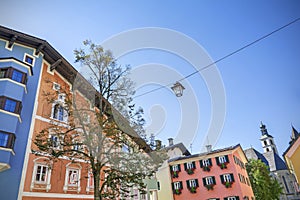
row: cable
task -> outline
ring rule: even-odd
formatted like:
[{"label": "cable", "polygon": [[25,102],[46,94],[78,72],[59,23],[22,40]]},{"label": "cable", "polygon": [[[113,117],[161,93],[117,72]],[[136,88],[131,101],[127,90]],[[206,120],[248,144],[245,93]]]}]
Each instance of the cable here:
[{"label": "cable", "polygon": [[[253,45],[266,38],[283,29],[295,23],[300,20],[300,18],[298,18],[282,26],[267,34],[255,40],[240,48],[228,54],[213,62],[205,66],[178,80],[177,81],[179,82],[184,80],[198,73],[199,72],[204,70],[221,61],[243,50]],[[163,88],[169,87],[174,83],[172,83],[150,90],[139,95],[134,96],[133,99],[143,96],[150,93],[154,92]]]}]

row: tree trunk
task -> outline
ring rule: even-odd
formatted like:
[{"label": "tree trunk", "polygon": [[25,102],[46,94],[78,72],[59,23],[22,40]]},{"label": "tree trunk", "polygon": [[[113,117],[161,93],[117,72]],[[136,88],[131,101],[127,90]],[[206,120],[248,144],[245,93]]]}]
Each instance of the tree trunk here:
[{"label": "tree trunk", "polygon": [[100,191],[100,172],[98,170],[94,170],[93,172],[94,180],[94,200],[102,200],[102,199]]}]

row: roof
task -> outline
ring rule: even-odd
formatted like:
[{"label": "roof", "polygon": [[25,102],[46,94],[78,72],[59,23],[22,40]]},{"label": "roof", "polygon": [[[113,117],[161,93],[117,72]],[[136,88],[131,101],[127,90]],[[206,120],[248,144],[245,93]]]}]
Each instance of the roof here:
[{"label": "roof", "polygon": [[203,156],[206,156],[218,153],[223,152],[230,150],[233,150],[239,147],[241,147],[240,144],[238,144],[236,145],[220,149],[218,149],[208,152],[201,153],[199,154],[195,154],[188,156],[184,157],[180,157],[174,158],[169,160],[168,162],[179,161],[179,160],[183,160],[191,158],[195,158]]},{"label": "roof", "polygon": [[167,151],[170,150],[174,150],[172,149],[178,148],[182,151],[183,155],[188,156],[192,155],[191,154],[188,150],[183,144],[184,143],[179,143],[174,145],[168,146],[164,148],[163,149]]},{"label": "roof", "polygon": [[253,159],[258,160],[258,159],[265,163],[269,168],[270,171],[284,170],[288,169],[287,168],[284,162],[279,156],[279,155],[274,152],[275,151],[270,151],[262,154],[253,148],[249,148],[244,151],[248,159]]}]

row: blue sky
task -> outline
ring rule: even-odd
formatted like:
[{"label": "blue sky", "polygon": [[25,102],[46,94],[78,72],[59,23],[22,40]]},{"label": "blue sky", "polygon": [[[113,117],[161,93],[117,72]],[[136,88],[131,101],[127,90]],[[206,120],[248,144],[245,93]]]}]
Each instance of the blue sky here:
[{"label": "blue sky", "polygon": [[[70,63],[74,62],[73,50],[80,47],[84,39],[91,39],[96,43],[101,43],[114,35],[133,29],[149,27],[158,27],[176,31],[185,35],[199,44],[214,61],[228,54],[285,24],[300,17],[300,2],[295,0],[279,1],[179,1],[81,1],[59,0],[47,1],[29,0],[25,1],[5,0],[0,3],[0,24],[4,26],[24,32],[46,40],[64,56]],[[224,83],[226,98],[226,115],[223,130],[214,148],[229,146],[239,143],[245,148],[252,146],[261,151],[259,125],[261,120],[266,124],[270,134],[274,136],[280,155],[287,147],[291,131],[291,123],[300,131],[300,86],[299,82],[300,68],[300,20],[298,22],[246,49],[216,64]],[[175,137],[181,125],[182,117],[187,118],[191,123],[196,120],[190,115],[183,115],[181,111],[183,100],[177,98],[166,88],[135,99],[136,103],[145,109],[148,126],[162,126],[158,129],[154,129],[155,134],[167,144],[167,137]],[[196,69],[185,60],[171,53],[157,50],[144,49],[127,54],[119,58],[119,64],[130,64],[133,68],[150,63],[159,64],[185,77]],[[197,136],[191,139],[193,146],[193,153],[199,152],[209,126],[211,117],[211,99],[205,82],[199,73],[182,82],[191,88],[197,102],[197,107],[188,107],[187,113],[199,109]],[[155,82],[138,89],[137,95],[156,87],[159,83]],[[176,81],[173,77],[158,72],[157,77],[162,76],[164,80],[169,83]],[[154,112],[152,121],[148,111],[152,108],[158,112]],[[185,94],[191,94],[186,89]],[[185,95],[181,98],[190,98]],[[192,131],[186,128],[186,132]]]}]

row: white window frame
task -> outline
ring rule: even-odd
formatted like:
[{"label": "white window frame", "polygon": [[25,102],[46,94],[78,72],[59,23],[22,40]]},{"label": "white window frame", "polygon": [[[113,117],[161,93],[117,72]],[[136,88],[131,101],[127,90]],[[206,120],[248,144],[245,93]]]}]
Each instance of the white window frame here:
[{"label": "white window frame", "polygon": [[173,173],[175,170],[176,172],[180,170],[179,169],[178,165],[173,165],[172,168]]},{"label": "white window frame", "polygon": [[220,164],[226,163],[226,157],[225,156],[221,156],[219,157],[218,158]]},{"label": "white window frame", "polygon": [[[73,163],[69,163],[66,167],[65,181],[63,189],[64,192],[70,191],[74,191],[73,189],[69,189],[71,188],[75,188],[73,187],[78,188],[75,190],[75,192],[76,190],[78,194],[81,190],[80,182],[81,176],[81,168],[82,168],[78,163],[76,167],[72,166],[69,166]],[[70,175],[69,177],[70,171],[75,171],[79,172],[77,174],[77,183],[73,184],[69,184]]]},{"label": "white window frame", "polygon": [[205,179],[206,185],[213,185],[214,183],[213,179],[210,175],[210,177],[206,177]]},{"label": "white window frame", "polygon": [[181,189],[180,184],[180,182],[175,182],[173,183],[174,187],[175,191],[177,189]]},{"label": "white window frame", "polygon": [[[32,176],[30,188],[30,191],[34,190],[32,189],[46,190],[47,193],[51,188],[51,174],[52,170],[50,166],[48,165],[51,165],[50,159],[48,158],[42,157],[38,157],[40,158],[37,158],[33,161],[34,163],[33,171]],[[37,172],[39,166],[43,168],[45,167],[46,169],[45,181],[38,181],[36,180]],[[46,187],[35,187],[35,185],[43,185]]]},{"label": "white window frame", "polygon": [[202,162],[203,166],[207,167],[211,165],[210,164],[209,159],[204,159],[206,160],[202,160]]},{"label": "white window frame", "polygon": [[186,164],[186,168],[189,169],[193,169],[194,167],[193,162],[189,162]]},{"label": "white window frame", "polygon": [[196,188],[197,187],[196,180],[195,179],[191,179],[190,181],[189,179],[189,183],[190,189],[192,187]]},{"label": "white window frame", "polygon": [[232,182],[233,180],[231,178],[231,174],[224,174],[223,177],[224,182]]},{"label": "white window frame", "polygon": [[[34,66],[35,62],[35,60],[34,56],[30,55],[31,54],[24,53],[23,62],[31,66]],[[26,57],[30,57],[32,59],[32,63],[30,63],[26,62]]]}]

